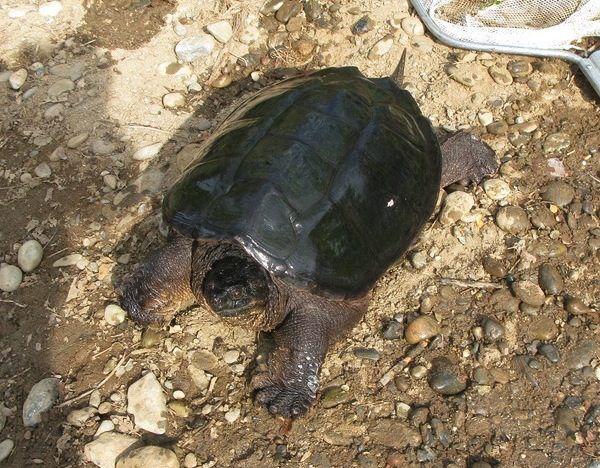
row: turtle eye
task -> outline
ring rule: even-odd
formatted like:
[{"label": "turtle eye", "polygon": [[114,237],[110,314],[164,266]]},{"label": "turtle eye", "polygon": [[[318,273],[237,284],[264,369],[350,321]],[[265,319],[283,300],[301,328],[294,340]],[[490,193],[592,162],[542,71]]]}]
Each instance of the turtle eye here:
[{"label": "turtle eye", "polygon": [[237,286],[232,288],[230,293],[232,298],[235,300],[237,300],[243,297],[244,293],[243,288],[239,286]]}]

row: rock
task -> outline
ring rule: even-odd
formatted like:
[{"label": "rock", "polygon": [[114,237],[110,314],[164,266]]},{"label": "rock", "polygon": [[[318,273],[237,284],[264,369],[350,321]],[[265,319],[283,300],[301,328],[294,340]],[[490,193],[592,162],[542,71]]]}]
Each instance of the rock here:
[{"label": "rock", "polygon": [[248,45],[255,43],[259,39],[260,35],[259,29],[254,26],[248,25],[242,32],[239,39],[241,43]]},{"label": "rock", "polygon": [[77,264],[85,258],[80,254],[71,254],[60,258],[53,263],[53,267],[62,267],[73,266]]},{"label": "rock", "polygon": [[513,83],[513,78],[511,74],[507,68],[500,67],[495,65],[488,68],[488,72],[494,81],[498,84],[505,86],[507,86]]},{"label": "rock", "polygon": [[539,346],[538,350],[539,354],[543,356],[553,363],[556,363],[560,361],[560,355],[559,351],[555,345],[547,343],[544,343]]},{"label": "rock", "polygon": [[28,74],[26,69],[22,68],[14,72],[10,75],[8,80],[10,87],[14,90],[19,90],[23,86],[26,81]]},{"label": "rock", "polygon": [[132,159],[136,160],[141,161],[153,158],[157,155],[162,147],[163,143],[159,142],[148,145],[144,146],[135,151],[132,157]]},{"label": "rock", "polygon": [[59,396],[60,381],[55,378],[46,378],[33,385],[24,403],[22,412],[23,424],[27,427],[34,427],[42,421],[42,415],[47,411],[53,407]]},{"label": "rock", "polygon": [[505,332],[504,326],[500,322],[493,318],[489,317],[485,317],[482,322],[483,329],[486,340],[491,342],[495,341],[504,336]]},{"label": "rock", "polygon": [[67,141],[67,147],[71,149],[73,149],[78,147],[88,139],[89,133],[85,132],[80,134],[79,134],[72,137]]},{"label": "rock", "polygon": [[215,88],[224,88],[228,86],[232,83],[232,77],[229,73],[225,73],[220,75],[217,78],[211,82],[211,86]]},{"label": "rock", "polygon": [[195,454],[191,452],[185,455],[183,463],[184,468],[196,468],[198,465],[197,458]]},{"label": "rock", "polygon": [[63,8],[61,2],[57,1],[48,1],[50,2],[45,2],[39,5],[38,11],[40,15],[50,17],[54,17],[58,15]]},{"label": "rock", "polygon": [[18,288],[22,281],[23,275],[21,270],[17,266],[6,264],[0,264],[0,290],[6,292],[10,292],[14,291]]},{"label": "rock", "polygon": [[409,447],[416,447],[420,445],[422,441],[420,433],[415,429],[397,420],[385,419],[380,419],[373,422],[368,429],[368,433],[373,443],[400,450]]},{"label": "rock", "polygon": [[469,63],[463,63],[465,64],[452,65],[446,69],[448,74],[453,80],[458,82],[469,88],[473,86],[478,82],[482,81],[483,77],[479,73],[479,72],[471,67]]},{"label": "rock", "polygon": [[507,133],[508,129],[508,125],[504,120],[500,120],[489,124],[486,128],[486,129],[490,134],[497,135],[504,135]]},{"label": "rock", "polygon": [[100,156],[105,155],[112,153],[116,150],[116,146],[111,142],[100,138],[93,140],[91,148],[93,153]]},{"label": "rock", "polygon": [[6,439],[0,443],[0,463],[4,462],[3,461],[9,457],[14,447],[14,442],[10,439]]},{"label": "rock", "polygon": [[115,432],[104,432],[92,441],[84,446],[84,454],[87,460],[93,463],[100,468],[115,468],[117,458],[124,454],[138,445],[138,439],[127,435]]},{"label": "rock", "polygon": [[416,365],[411,368],[410,373],[413,378],[417,380],[419,380],[423,378],[427,373],[427,369],[425,366],[421,365]]},{"label": "rock", "polygon": [[357,347],[359,348],[354,348],[353,353],[357,358],[368,360],[375,361],[379,360],[380,356],[379,352],[373,348],[369,348]]},{"label": "rock", "polygon": [[546,154],[560,151],[569,147],[571,143],[570,136],[566,133],[557,132],[547,136],[543,144],[543,150]]},{"label": "rock", "polygon": [[162,338],[162,334],[158,331],[151,328],[148,328],[143,332],[141,341],[142,347],[146,348],[150,348],[156,346],[161,342]]},{"label": "rock", "polygon": [[552,319],[548,317],[543,317],[533,322],[530,326],[529,325],[528,334],[531,339],[535,339],[543,341],[547,341],[555,338],[558,334],[558,330]]},{"label": "rock", "polygon": [[404,328],[403,324],[395,320],[391,320],[391,321],[387,323],[383,331],[383,337],[388,340],[394,340],[402,338],[404,332]]},{"label": "rock", "polygon": [[206,26],[207,31],[218,41],[222,43],[228,42],[231,38],[233,34],[233,30],[231,24],[227,21],[218,21],[220,22],[213,23]]},{"label": "rock", "polygon": [[427,339],[434,337],[440,333],[440,328],[437,322],[432,317],[425,315],[421,315],[410,323],[406,328],[405,333],[406,341],[410,344],[415,344]]},{"label": "rock", "polygon": [[455,395],[460,393],[465,390],[467,385],[465,379],[460,377],[454,370],[454,366],[450,360],[444,357],[440,357],[433,360],[431,370],[429,371],[428,380],[429,386],[436,392],[443,395]]},{"label": "rock", "polygon": [[496,215],[496,224],[504,231],[514,235],[520,234],[529,229],[530,225],[526,212],[521,208],[517,206],[507,206],[499,209]]},{"label": "rock", "polygon": [[183,401],[178,401],[177,400],[169,402],[168,406],[171,411],[177,416],[182,418],[186,418],[190,415],[190,411],[189,409]]},{"label": "rock", "polygon": [[587,314],[593,314],[593,310],[589,307],[580,299],[576,297],[570,295],[565,297],[564,303],[564,307],[566,311],[574,315]]},{"label": "rock", "polygon": [[510,188],[508,184],[504,181],[500,179],[489,179],[483,182],[483,188],[487,196],[493,200],[498,201],[506,198],[510,193]]},{"label": "rock", "polygon": [[275,14],[275,18],[280,22],[285,24],[293,17],[297,16],[302,10],[302,4],[297,0],[284,0],[280,8],[278,8]]},{"label": "rock", "polygon": [[450,193],[445,199],[443,207],[439,216],[439,220],[441,224],[447,226],[453,224],[463,218],[471,209],[474,205],[475,201],[472,195],[468,193],[460,191]]},{"label": "rock", "polygon": [[133,415],[136,427],[143,429],[156,434],[164,434],[166,431],[167,421],[166,417],[167,413],[166,398],[161,386],[156,377],[151,371],[143,377],[128,387],[127,393],[128,403],[127,408],[127,412]]},{"label": "rock", "polygon": [[480,124],[485,127],[493,123],[493,117],[492,113],[487,110],[481,110],[477,113],[477,117]]},{"label": "rock", "polygon": [[557,180],[549,183],[542,194],[542,199],[550,202],[558,206],[562,207],[567,205],[571,203],[575,195],[574,189],[567,183],[562,181]]},{"label": "rock", "polygon": [[113,174],[105,174],[103,177],[103,181],[106,186],[112,190],[114,190],[117,188],[118,180]]},{"label": "rock", "polygon": [[51,169],[47,163],[43,162],[37,166],[35,167],[34,172],[37,177],[42,178],[46,178],[50,177],[51,173]]},{"label": "rock", "polygon": [[93,407],[85,407],[87,408],[78,409],[71,411],[67,416],[67,422],[73,426],[77,427],[81,427],[85,425],[85,424],[90,418],[96,414],[97,409]]},{"label": "rock", "polygon": [[236,421],[239,419],[241,412],[240,408],[235,407],[237,408],[233,408],[226,412],[224,416],[227,422],[232,423]]},{"label": "rock", "polygon": [[32,272],[41,262],[43,255],[43,249],[40,243],[36,240],[29,240],[22,244],[18,251],[18,265],[23,272]]},{"label": "rock", "polygon": [[297,32],[301,31],[303,26],[304,26],[305,20],[302,16],[296,16],[291,18],[290,19],[286,24],[286,31],[290,33]]},{"label": "rock", "polygon": [[327,409],[335,407],[343,403],[348,402],[351,398],[351,394],[348,392],[343,390],[342,386],[330,386],[323,390],[321,397],[321,406]]},{"label": "rock", "polygon": [[390,51],[394,43],[393,37],[389,36],[377,41],[374,45],[370,50],[368,54],[368,58],[372,60],[376,60],[385,55]]},{"label": "rock", "polygon": [[427,263],[428,258],[426,253],[421,251],[417,251],[411,255],[411,263],[415,269],[421,269],[425,267]]},{"label": "rock", "polygon": [[114,423],[110,420],[103,420],[98,427],[94,435],[96,437],[104,433],[109,432],[114,430]]},{"label": "rock", "polygon": [[124,322],[127,315],[126,311],[122,309],[119,305],[115,304],[110,304],[105,307],[104,316],[104,320],[109,324],[115,326],[119,325]]},{"label": "rock", "polygon": [[492,380],[491,376],[488,370],[483,367],[478,367],[474,369],[473,374],[473,379],[477,384],[482,385],[490,385]]},{"label": "rock", "polygon": [[372,30],[374,26],[374,22],[369,16],[365,16],[356,21],[351,28],[352,33],[356,35],[362,35]]},{"label": "rock", "polygon": [[424,28],[423,24],[418,17],[414,16],[408,16],[403,18],[401,22],[401,26],[404,32],[412,36],[424,35]]},{"label": "rock", "polygon": [[517,60],[508,61],[507,68],[511,75],[515,78],[519,78],[524,77],[528,75],[533,71],[533,67],[529,61],[522,59]]},{"label": "rock", "polygon": [[556,295],[561,293],[564,288],[564,282],[560,273],[556,267],[548,263],[540,265],[538,273],[538,281],[540,286],[545,293],[551,295]]},{"label": "rock", "polygon": [[530,281],[524,280],[519,281],[515,281],[512,285],[512,290],[515,295],[524,302],[530,305],[537,307],[541,307],[545,301],[545,297],[544,293],[540,287],[536,284]]},{"label": "rock", "polygon": [[168,93],[163,96],[162,101],[164,108],[175,108],[185,106],[186,102],[185,96],[179,92],[171,92],[173,93]]},{"label": "rock", "polygon": [[54,104],[44,111],[44,119],[49,120],[59,119],[62,118],[62,114],[64,113],[65,108],[63,104],[61,103],[58,103]]},{"label": "rock", "polygon": [[192,62],[201,57],[210,55],[215,46],[215,41],[212,36],[205,34],[196,35],[188,37],[178,42],[175,48],[175,52],[179,60],[186,62]]},{"label": "rock", "polygon": [[62,78],[53,83],[47,90],[48,96],[53,97],[59,97],[61,94],[72,91],[75,87],[74,82],[66,78]]},{"label": "rock", "polygon": [[68,78],[74,81],[80,79],[83,73],[84,66],[80,63],[70,64],[65,63],[52,66],[49,71],[52,75],[61,77],[62,78]]},{"label": "rock", "polygon": [[179,463],[177,457],[173,451],[161,447],[153,446],[144,446],[146,447],[137,448],[120,457],[119,458],[116,464],[116,468],[179,468]]},{"label": "rock", "polygon": [[556,223],[555,217],[549,209],[544,206],[538,206],[532,210],[531,215],[531,222],[533,226],[539,229],[548,229],[553,227]]},{"label": "rock", "polygon": [[600,349],[600,345],[595,341],[589,340],[585,340],[575,345],[575,346],[568,354],[564,364],[571,369],[580,369],[589,365],[591,360],[598,356]]},{"label": "rock", "polygon": [[507,269],[501,261],[488,255],[483,258],[483,262],[482,262],[484,270],[491,276],[498,278],[504,278],[508,273]]}]

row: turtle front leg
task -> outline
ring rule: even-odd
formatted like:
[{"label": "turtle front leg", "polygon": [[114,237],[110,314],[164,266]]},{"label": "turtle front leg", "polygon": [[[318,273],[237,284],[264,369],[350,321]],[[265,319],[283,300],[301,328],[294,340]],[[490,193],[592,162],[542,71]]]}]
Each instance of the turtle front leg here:
[{"label": "turtle front leg", "polygon": [[266,407],[272,414],[286,418],[295,418],[303,415],[310,409],[316,397],[319,386],[319,376],[321,367],[329,346],[351,329],[359,320],[366,310],[366,301],[352,304],[337,303],[317,309],[314,305],[303,305],[292,310],[279,327],[274,330],[275,348],[268,362],[266,371],[257,373],[252,380],[256,401]]},{"label": "turtle front leg", "polygon": [[185,303],[191,302],[194,298],[190,286],[191,264],[193,240],[172,231],[164,246],[148,256],[138,268],[126,277],[120,287],[121,297],[121,305],[129,314],[132,319],[142,324],[157,323],[164,321],[164,312],[178,309]]},{"label": "turtle front leg", "polygon": [[486,176],[493,174],[497,171],[498,167],[495,152],[484,142],[473,135],[463,132],[459,132],[449,137],[441,146],[442,160],[442,175],[441,186],[445,187],[453,183],[463,180],[477,184]]}]

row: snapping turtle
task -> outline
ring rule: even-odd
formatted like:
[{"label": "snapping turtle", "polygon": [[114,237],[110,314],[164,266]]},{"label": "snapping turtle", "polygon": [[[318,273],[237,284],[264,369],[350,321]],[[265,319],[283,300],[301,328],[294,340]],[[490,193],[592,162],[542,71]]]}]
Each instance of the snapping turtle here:
[{"label": "snapping turtle", "polygon": [[306,412],[317,394],[320,368],[328,348],[354,326],[367,310],[368,294],[376,281],[408,248],[432,214],[440,188],[463,178],[476,182],[498,168],[492,149],[472,136],[458,133],[440,146],[432,128],[409,93],[399,88],[390,78],[367,79],[355,67],[326,69],[280,82],[262,90],[241,104],[203,145],[196,159],[170,190],[163,202],[163,215],[171,230],[166,245],[152,254],[123,282],[121,303],[134,320],[144,323],[160,321],[164,311],[192,299],[232,324],[273,331],[275,346],[266,371],[255,375],[252,382],[257,401],[279,416],[296,417]]}]

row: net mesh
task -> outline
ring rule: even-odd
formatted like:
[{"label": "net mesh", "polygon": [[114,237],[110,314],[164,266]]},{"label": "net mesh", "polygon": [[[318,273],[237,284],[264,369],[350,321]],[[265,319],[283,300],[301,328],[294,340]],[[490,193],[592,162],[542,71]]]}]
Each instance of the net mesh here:
[{"label": "net mesh", "polygon": [[600,0],[417,0],[428,9],[429,15],[442,31],[455,38],[467,42],[474,42],[505,46],[511,46],[544,49],[571,49],[580,38],[600,36]]}]

